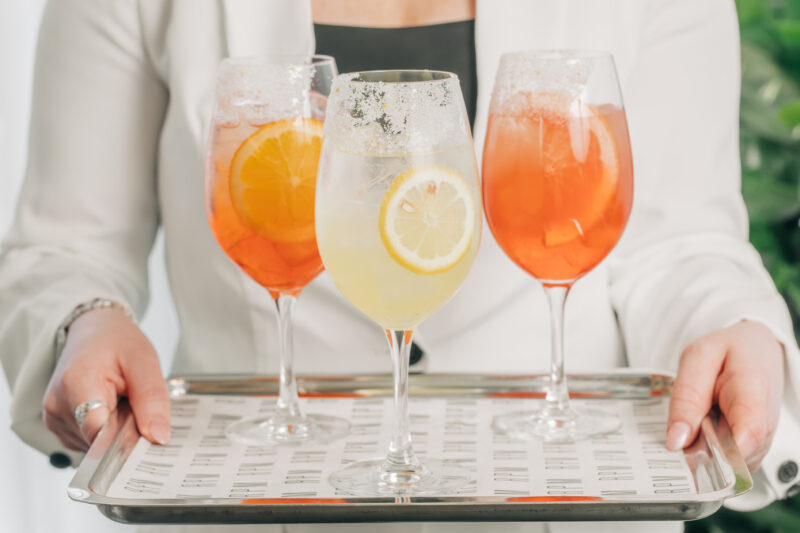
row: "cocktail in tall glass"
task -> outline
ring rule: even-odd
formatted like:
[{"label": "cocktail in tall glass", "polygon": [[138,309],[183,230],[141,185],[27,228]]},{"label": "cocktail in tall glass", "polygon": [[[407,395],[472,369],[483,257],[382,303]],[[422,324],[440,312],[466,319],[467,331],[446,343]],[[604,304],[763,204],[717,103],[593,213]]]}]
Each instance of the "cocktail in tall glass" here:
[{"label": "cocktail in tall glass", "polygon": [[334,82],[325,123],[325,134],[317,185],[316,217],[318,245],[327,271],[346,298],[384,329],[391,353],[394,373],[395,428],[386,458],[352,464],[330,476],[334,486],[347,493],[366,495],[414,495],[452,492],[469,480],[464,471],[429,459],[422,463],[412,449],[408,423],[407,395],[409,355],[414,329],[453,295],[466,276],[478,251],[481,224],[480,199],[475,157],[457,76],[448,73],[425,71],[383,71],[340,75]]},{"label": "cocktail in tall glass", "polygon": [[206,204],[209,221],[216,239],[227,255],[251,277],[268,290],[276,303],[281,357],[279,397],[276,412],[271,416],[246,419],[229,426],[226,432],[231,439],[253,445],[327,442],[345,434],[350,424],[341,418],[303,413],[300,409],[293,370],[292,311],[300,291],[324,269],[317,248],[314,221],[314,203],[317,171],[323,136],[323,123],[327,94],[336,69],[333,58],[326,56],[239,59],[225,59],[220,66],[217,81],[216,102],[208,144],[206,163]]},{"label": "cocktail in tall glass", "polygon": [[483,196],[488,223],[498,244],[512,260],[544,285],[551,311],[551,380],[544,407],[540,411],[515,413],[496,418],[494,428],[515,438],[560,441],[577,439],[617,429],[619,419],[600,410],[582,411],[570,407],[567,385],[563,370],[563,312],[567,294],[574,283],[604,259],[622,235],[630,213],[633,194],[633,175],[628,130],[612,56],[601,52],[561,51],[535,51],[508,54],[502,57],[495,82],[483,159]]}]

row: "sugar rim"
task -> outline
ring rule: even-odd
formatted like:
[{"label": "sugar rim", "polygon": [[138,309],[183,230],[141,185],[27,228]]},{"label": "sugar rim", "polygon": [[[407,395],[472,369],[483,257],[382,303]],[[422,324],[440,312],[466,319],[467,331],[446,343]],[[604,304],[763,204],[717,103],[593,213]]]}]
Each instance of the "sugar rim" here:
[{"label": "sugar rim", "polygon": [[392,154],[399,153],[414,153],[442,148],[443,144],[470,134],[466,123],[458,76],[450,72],[433,70],[392,69],[344,73],[333,79],[325,122],[325,137],[335,143],[338,150],[350,153]]},{"label": "sugar rim", "polygon": [[[373,70],[361,71],[339,74],[334,81],[350,83],[362,83],[367,85],[374,84],[406,84],[429,83],[434,84],[458,81],[458,76],[451,72],[438,70],[418,69],[384,69],[380,70]],[[381,77],[389,75],[397,75],[402,78],[406,74],[410,79],[385,79]],[[413,79],[416,75],[420,79]]]}]

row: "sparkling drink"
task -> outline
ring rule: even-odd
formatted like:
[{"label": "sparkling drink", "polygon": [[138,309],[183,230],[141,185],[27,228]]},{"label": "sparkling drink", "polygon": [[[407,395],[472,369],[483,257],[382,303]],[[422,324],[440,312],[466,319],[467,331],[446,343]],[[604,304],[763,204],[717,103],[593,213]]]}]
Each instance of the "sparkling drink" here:
[{"label": "sparkling drink", "polygon": [[633,173],[626,121],[613,58],[606,52],[541,50],[506,54],[501,58],[493,93],[483,161],[483,194],[487,220],[498,244],[512,260],[543,284],[549,305],[551,322],[551,348],[550,381],[543,408],[498,416],[493,423],[495,430],[520,440],[571,441],[609,432],[619,427],[619,419],[601,409],[581,410],[571,407],[564,370],[563,325],[565,302],[572,285],[604,259],[621,237],[631,210],[633,194]]},{"label": "sparkling drink", "polygon": [[624,110],[614,106],[568,105],[555,96],[546,94],[528,98],[530,102],[521,114],[491,113],[484,155],[484,197],[489,225],[498,243],[519,266],[543,282],[575,280],[589,271],[605,257],[622,235],[630,212],[633,194],[631,156]]},{"label": "sparkling drink", "polygon": [[317,170],[323,135],[323,123],[326,96],[336,69],[334,59],[328,56],[296,57],[226,59],[221,63],[217,78],[216,99],[206,157],[205,194],[208,219],[216,239],[225,253],[253,279],[267,289],[275,302],[278,321],[278,342],[280,349],[280,383],[279,396],[274,414],[243,419],[226,427],[226,435],[234,441],[250,445],[272,445],[329,442],[347,433],[351,424],[342,418],[304,413],[300,409],[293,365],[292,313],[299,293],[323,268],[316,245],[314,211]]},{"label": "sparkling drink", "polygon": [[[437,272],[405,262],[392,253],[385,243],[386,235],[381,231],[380,206],[396,177],[412,169],[429,168],[439,166],[453,170],[463,178],[464,183],[475,198],[479,196],[472,144],[462,144],[434,154],[394,155],[364,155],[341,152],[333,146],[325,152],[321,165],[319,194],[326,198],[317,211],[319,222],[319,246],[326,268],[338,287],[350,302],[384,328],[394,330],[412,329],[449,299],[465,278],[478,250],[479,238],[471,239],[467,246],[457,252],[455,263]],[[328,175],[341,175],[347,178],[339,181],[325,180]],[[478,225],[480,221],[472,216],[471,224]]]},{"label": "sparkling drink", "polygon": [[427,457],[423,462],[413,453],[408,414],[408,366],[414,328],[455,293],[473,263],[479,245],[481,221],[476,163],[458,79],[450,73],[426,71],[379,71],[340,75],[334,81],[325,121],[325,135],[317,183],[316,216],[318,243],[326,270],[347,299],[384,329],[393,364],[395,425],[386,457],[354,462],[331,474],[330,483],[345,494],[405,496],[452,493],[470,481],[468,471]]},{"label": "sparkling drink", "polygon": [[[215,121],[210,134],[208,168],[211,191],[207,198],[207,213],[212,230],[218,242],[229,257],[257,282],[269,290],[275,296],[281,292],[297,293],[323,270],[317,247],[314,228],[314,201],[317,169],[322,138],[322,124],[319,120],[298,118],[255,126],[246,121],[235,122]],[[277,157],[273,150],[283,144],[295,147],[284,157]]]}]

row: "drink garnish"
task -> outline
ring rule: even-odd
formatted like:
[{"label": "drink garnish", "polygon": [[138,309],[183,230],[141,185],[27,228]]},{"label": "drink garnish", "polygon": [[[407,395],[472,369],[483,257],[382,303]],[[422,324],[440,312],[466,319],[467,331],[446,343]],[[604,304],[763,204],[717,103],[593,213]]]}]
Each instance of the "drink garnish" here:
[{"label": "drink garnish", "polygon": [[313,239],[315,235],[314,220],[314,202],[317,170],[323,135],[323,127],[320,121],[309,118],[293,118],[266,124],[245,140],[236,152],[231,162],[230,191],[233,203],[239,215],[252,229],[265,238],[278,242],[300,242]]},{"label": "drink garnish", "polygon": [[456,265],[469,249],[472,239],[476,214],[473,196],[464,178],[454,170],[441,166],[428,165],[409,169],[396,176],[382,199],[379,217],[379,229],[382,240],[390,256],[405,268],[420,274],[432,274],[444,272]]}]

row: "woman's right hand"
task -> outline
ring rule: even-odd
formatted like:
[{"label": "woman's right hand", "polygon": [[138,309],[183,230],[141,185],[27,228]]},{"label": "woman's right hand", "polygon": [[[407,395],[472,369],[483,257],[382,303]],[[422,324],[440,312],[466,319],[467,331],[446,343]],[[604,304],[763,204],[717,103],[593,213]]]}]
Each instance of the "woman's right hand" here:
[{"label": "woman's right hand", "polygon": [[[122,310],[115,308],[101,308],[84,313],[71,324],[64,347],[44,397],[44,421],[47,428],[57,435],[62,444],[71,450],[86,451],[115,407],[119,397],[127,396],[141,435],[156,444],[167,444],[170,439],[170,405],[166,386],[154,348],[139,328]],[[109,408],[99,407],[88,412],[81,426],[77,424],[74,413],[77,406],[92,399],[106,401]]]}]

